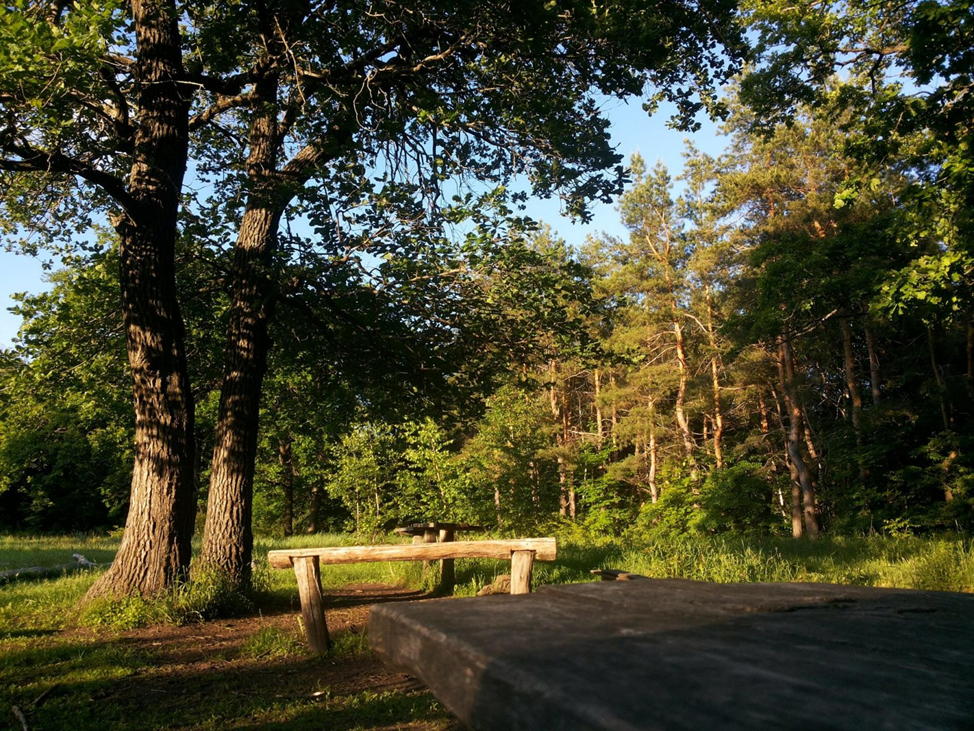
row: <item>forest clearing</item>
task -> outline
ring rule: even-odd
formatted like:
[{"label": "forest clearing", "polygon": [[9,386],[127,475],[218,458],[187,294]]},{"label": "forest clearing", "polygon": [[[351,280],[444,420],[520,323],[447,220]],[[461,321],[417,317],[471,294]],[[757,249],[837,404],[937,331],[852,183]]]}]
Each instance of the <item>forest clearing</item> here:
[{"label": "forest clearing", "polygon": [[[4,727],[17,728],[13,705],[26,714],[31,729],[125,730],[202,729],[458,729],[457,721],[414,679],[387,670],[369,649],[365,634],[368,609],[375,602],[413,600],[429,595],[421,564],[389,563],[322,567],[322,582],[334,646],[328,655],[317,657],[308,651],[299,622],[293,573],[257,569],[258,587],[249,604],[223,608],[224,617],[205,620],[199,611],[212,611],[213,597],[178,594],[156,602],[135,600],[92,607],[79,618],[73,607],[96,578],[92,572],[51,579],[0,584],[0,715]],[[974,547],[959,539],[877,538],[795,543],[787,539],[673,539],[666,541],[563,541],[557,563],[536,565],[537,584],[567,583],[593,580],[590,569],[611,566],[653,577],[679,577],[721,582],[809,581],[945,591],[974,592]],[[75,551],[101,563],[112,560],[118,539],[74,535],[42,538],[6,537],[0,543],[0,568],[61,563]],[[500,562],[473,559],[457,562],[457,596],[471,596],[506,569]],[[316,535],[284,540],[258,540],[258,551],[352,543],[348,535]]]},{"label": "forest clearing", "polygon": [[[731,602],[763,585],[781,642],[799,649],[819,610],[855,606],[837,643],[818,625],[836,660],[864,629],[882,645],[889,625],[948,655],[974,636],[954,621],[974,590],[974,19],[969,0],[797,0],[336,0],[78,0],[16,0],[0,8],[0,283],[13,301],[0,332],[0,719],[15,729],[448,729],[459,723],[421,686],[381,664],[369,648],[365,618],[463,604],[407,602],[441,593],[470,598],[509,571],[508,596],[472,599],[465,606],[542,606],[552,596],[588,601],[595,570],[701,582]],[[924,590],[930,606],[874,606],[822,583]],[[944,711],[942,692],[967,672],[966,657],[931,668],[917,713]],[[637,594],[650,603],[681,581],[643,581],[627,599],[627,577],[606,589],[622,606]],[[444,591],[414,557],[453,561],[456,592]],[[852,724],[859,665],[853,663],[837,716]],[[20,282],[8,264],[17,256],[39,261],[44,280]],[[819,592],[815,611],[767,597]],[[939,606],[947,619],[926,636],[911,629]],[[676,602],[668,629],[695,640]],[[403,562],[326,565],[350,555]],[[720,644],[735,615],[700,642]],[[426,525],[407,547],[383,547]],[[555,586],[544,596],[529,596],[533,582]]]}]

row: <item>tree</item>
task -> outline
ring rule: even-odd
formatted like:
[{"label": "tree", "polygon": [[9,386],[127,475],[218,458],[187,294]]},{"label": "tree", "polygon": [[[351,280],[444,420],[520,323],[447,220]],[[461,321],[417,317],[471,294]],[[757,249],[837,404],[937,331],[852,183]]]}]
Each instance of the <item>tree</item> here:
[{"label": "tree", "polygon": [[[203,558],[245,582],[251,547],[248,527],[261,386],[267,358],[267,331],[280,281],[275,272],[278,226],[292,201],[300,200],[329,257],[362,251],[393,255],[421,231],[436,231],[459,210],[490,206],[513,175],[528,173],[538,194],[564,193],[569,210],[582,214],[586,198],[609,195],[622,178],[595,95],[638,96],[647,82],[655,83],[654,98],[672,98],[687,120],[703,105],[713,106],[713,87],[726,77],[740,49],[729,0],[706,2],[706,11],[676,1],[646,14],[639,3],[491,6],[475,3],[407,7],[388,2],[380,13],[354,1],[340,7],[286,2],[205,6],[162,0],[70,6],[20,0],[2,14],[4,129],[0,132],[6,225],[72,242],[93,217],[109,215],[121,241],[120,277],[136,416],[134,479],[126,535],[114,566],[91,593],[157,592],[181,575],[188,563],[194,511],[194,410],[175,284],[174,255],[178,210],[192,131],[194,171],[212,184],[224,214],[212,218],[217,234],[237,230],[232,299]],[[449,178],[471,178],[496,189],[484,196],[462,196],[457,204],[437,205]],[[713,45],[714,37],[726,39],[729,56]],[[427,211],[447,212],[430,221]]]},{"label": "tree", "polygon": [[[595,94],[624,97],[640,94],[648,81],[656,85],[657,97],[674,99],[686,120],[704,105],[714,107],[713,83],[726,74],[737,51],[734,31],[728,25],[733,6],[721,0],[705,15],[679,5],[651,14],[633,13],[628,4],[584,5],[532,4],[515,9],[477,3],[401,7],[391,2],[382,14],[353,3],[342,14],[308,5],[254,6],[239,26],[222,20],[242,53],[215,89],[213,124],[228,117],[246,140],[246,160],[232,147],[214,147],[229,157],[223,168],[246,173],[234,268],[234,288],[202,561],[217,565],[237,581],[246,583],[252,541],[248,528],[261,387],[268,351],[267,327],[273,316],[278,225],[295,200],[304,206],[320,240],[309,242],[329,257],[373,255],[395,258],[421,257],[429,242],[442,239],[445,226],[474,225],[499,237],[498,222],[510,216],[508,186],[517,175],[528,175],[535,195],[562,195],[570,212],[584,216],[586,199],[603,198],[617,190],[624,174],[608,144],[607,121],[600,115]],[[708,39],[727,29],[731,56],[723,56]],[[473,196],[463,181],[474,178],[489,193]],[[461,193],[445,203],[443,190],[458,183]],[[200,13],[195,18],[200,27],[214,20]],[[701,90],[699,102],[688,91],[691,85]],[[240,185],[235,172],[225,183]]]},{"label": "tree", "polygon": [[[8,225],[65,235],[84,229],[88,214],[108,212],[120,240],[120,278],[128,357],[132,375],[135,413],[135,442],[131,500],[124,538],[113,566],[93,587],[90,594],[159,591],[183,574],[190,561],[190,541],[195,516],[193,410],[183,339],[183,326],[175,291],[174,257],[178,208],[189,140],[189,99],[181,85],[186,81],[178,23],[179,13],[173,0],[138,0],[129,6],[130,19],[116,5],[19,3],[5,9],[2,30],[5,53],[0,95],[4,108],[4,127],[0,135],[0,168],[5,174],[3,201]],[[132,51],[129,59],[117,54],[120,47]]]}]

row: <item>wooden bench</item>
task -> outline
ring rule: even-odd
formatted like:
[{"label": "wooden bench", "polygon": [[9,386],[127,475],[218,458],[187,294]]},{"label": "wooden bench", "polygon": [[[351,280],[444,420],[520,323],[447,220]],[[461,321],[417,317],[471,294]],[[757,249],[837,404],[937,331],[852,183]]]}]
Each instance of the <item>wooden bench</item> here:
[{"label": "wooden bench", "polygon": [[[457,532],[485,532],[485,527],[462,523],[442,522],[415,523],[394,529],[397,534],[412,537],[412,544],[454,542]],[[445,593],[452,593],[455,585],[455,568],[453,559],[442,559],[440,563],[440,570],[438,590]],[[424,564],[424,575],[430,564],[427,560]]]},{"label": "wooden bench", "polygon": [[472,541],[401,545],[381,545],[275,550],[267,553],[271,568],[284,569],[293,568],[296,576],[304,625],[309,646],[315,653],[326,653],[330,644],[323,606],[320,579],[320,565],[325,564],[340,564],[364,562],[405,561],[427,561],[466,558],[485,558],[511,561],[511,594],[528,594],[531,590],[531,580],[534,560],[553,561],[557,555],[556,539],[552,538],[535,538],[531,539]]}]

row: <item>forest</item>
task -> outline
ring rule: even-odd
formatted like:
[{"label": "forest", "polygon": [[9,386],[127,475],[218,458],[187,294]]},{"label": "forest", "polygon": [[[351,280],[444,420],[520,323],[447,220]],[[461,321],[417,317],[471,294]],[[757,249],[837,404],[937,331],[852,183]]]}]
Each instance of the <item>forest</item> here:
[{"label": "forest", "polygon": [[[739,7],[715,0],[710,14],[624,28],[622,3],[600,16],[540,4],[518,14],[463,7],[371,13],[351,3],[343,20],[312,3],[257,4],[236,17],[229,5],[155,13],[169,2],[43,7],[26,2],[4,12],[2,219],[7,246],[56,259],[49,292],[18,295],[19,339],[0,354],[0,529],[62,533],[127,527],[116,569],[92,591],[158,590],[188,566],[188,538],[203,534],[201,559],[246,584],[254,536],[346,530],[372,539],[405,522],[435,519],[476,523],[504,535],[566,529],[593,536],[746,534],[795,537],[968,533],[974,523],[972,412],[974,405],[974,335],[969,10],[964,3],[826,6],[756,2]],[[692,131],[700,113],[720,119],[727,150],[713,157],[688,144],[677,175],[638,156],[623,161],[611,148],[599,98],[640,96],[676,109],[673,125]],[[614,196],[625,235],[566,240],[523,213],[527,196],[559,197],[566,213],[585,220],[589,201]],[[152,540],[177,547],[138,577],[123,576],[127,547],[150,525],[167,527]]]},{"label": "forest", "polygon": [[[19,335],[0,351],[0,726],[131,731],[186,729],[454,730],[517,712],[504,687],[534,710],[582,708],[580,719],[643,728],[665,709],[681,728],[711,712],[711,727],[942,727],[969,727],[974,539],[974,22],[969,0],[409,0],[13,0],[0,7],[0,262],[30,255],[47,267],[47,286],[13,296]],[[398,634],[370,620],[440,612],[449,630],[411,623],[398,644],[467,694],[455,708],[416,667],[395,667],[377,646]],[[631,156],[613,133],[623,106],[686,135],[680,166],[656,161],[667,142],[647,131]],[[618,223],[608,232],[572,234],[582,224],[612,206]],[[469,629],[488,638],[470,654],[458,637]],[[569,692],[597,676],[613,692]],[[634,726],[613,713],[648,707]],[[721,144],[694,133],[717,125]]]}]

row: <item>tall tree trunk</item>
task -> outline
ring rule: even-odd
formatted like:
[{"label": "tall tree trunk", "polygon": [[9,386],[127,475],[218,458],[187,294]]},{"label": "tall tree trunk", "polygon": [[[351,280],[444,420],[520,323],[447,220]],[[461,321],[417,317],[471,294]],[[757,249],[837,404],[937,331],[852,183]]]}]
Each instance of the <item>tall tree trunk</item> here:
[{"label": "tall tree trunk", "polygon": [[792,451],[790,447],[791,434],[786,425],[785,413],[788,412],[788,399],[785,393],[785,373],[784,362],[779,342],[777,358],[777,365],[780,387],[782,392],[780,396],[771,385],[771,389],[784,446],[784,459],[789,471],[791,490],[790,510],[792,531],[793,538],[798,539],[803,536],[802,493],[800,477],[798,469],[791,457]]},{"label": "tall tree trunk", "polygon": [[[685,350],[683,331],[679,321],[674,318],[673,325],[679,374],[679,381],[675,407],[675,415],[682,438],[686,458],[691,470],[691,477],[695,482],[697,475],[697,465],[694,457],[695,445],[685,412],[685,402],[688,378],[688,367]],[[674,315],[676,315],[676,305],[674,304]]]},{"label": "tall tree trunk", "polygon": [[[618,450],[618,412],[615,400],[616,382],[615,374],[610,372],[610,385],[612,389],[611,412],[610,411],[611,427],[611,437],[614,453]],[[613,458],[616,456],[613,454]]]},{"label": "tall tree trunk", "polygon": [[281,471],[281,480],[284,504],[283,509],[283,532],[285,536],[293,536],[295,471],[293,461],[291,440],[289,436],[285,436],[279,439],[279,464]]},{"label": "tall tree trunk", "polygon": [[649,406],[648,452],[650,461],[649,468],[648,481],[650,490],[651,500],[653,504],[657,503],[659,498],[659,494],[657,482],[658,458],[658,449],[654,419],[654,402],[650,398]]},{"label": "tall tree trunk", "polygon": [[864,330],[870,366],[870,384],[872,401],[874,405],[878,405],[881,400],[880,375],[880,367],[878,354],[872,330],[866,325]]},{"label": "tall tree trunk", "polygon": [[267,78],[258,83],[255,93],[255,112],[250,131],[250,148],[247,165],[252,187],[235,245],[232,295],[228,332],[224,355],[224,369],[201,560],[202,565],[219,568],[235,585],[246,586],[250,579],[253,544],[252,525],[252,493],[257,444],[261,392],[269,348],[268,327],[272,314],[272,290],[268,270],[276,244],[279,221],[286,203],[268,175],[275,170],[278,145],[275,114],[276,78]]},{"label": "tall tree trunk", "polygon": [[841,327],[843,343],[843,358],[844,370],[851,408],[851,418],[858,444],[862,445],[862,436],[861,415],[863,403],[855,373],[855,364],[853,355],[851,327],[847,318],[842,318]]},{"label": "tall tree trunk", "polygon": [[863,402],[855,372],[855,365],[852,344],[852,333],[848,318],[842,318],[841,325],[843,348],[843,361],[847,390],[849,395],[851,420],[853,426],[857,448],[856,458],[859,466],[859,479],[863,483],[869,475],[864,463],[864,442],[861,418]]},{"label": "tall tree trunk", "polygon": [[604,438],[604,416],[601,401],[601,373],[600,369],[595,369],[594,374],[594,402],[596,421],[596,432],[597,430],[596,442],[598,449],[602,449]]},{"label": "tall tree trunk", "polygon": [[133,209],[114,221],[120,240],[120,277],[128,359],[133,379],[135,422],[135,453],[129,510],[121,545],[111,568],[89,589],[86,600],[100,595],[153,594],[169,587],[185,573],[191,557],[191,541],[195,518],[194,408],[186,360],[183,323],[175,289],[175,247],[178,208],[187,159],[189,102],[178,85],[183,73],[177,11],[173,0],[133,0],[130,6],[136,34],[136,64],[139,81],[139,125],[134,144],[134,160],[129,179],[129,193],[134,202]]},{"label": "tall tree trunk", "polygon": [[[568,518],[570,512],[567,469],[564,453],[566,445],[567,430],[563,427],[561,432],[556,435],[556,443],[558,450],[557,459],[559,483],[559,515],[564,518]],[[566,417],[564,399],[559,399],[559,393],[557,387],[557,363],[554,359],[549,364],[549,400],[552,416],[555,421],[563,422]]]},{"label": "tall tree trunk", "polygon": [[711,289],[709,284],[706,289],[706,301],[708,318],[707,323],[708,338],[711,350],[711,375],[714,407],[713,422],[714,429],[713,434],[713,443],[716,467],[720,469],[723,465],[722,449],[723,423],[720,394],[719,365],[720,360],[713,322],[713,310]]},{"label": "tall tree trunk", "polygon": [[769,422],[767,406],[763,394],[759,390],[758,399],[760,419],[760,426],[761,434],[764,436],[768,435],[770,427]]},{"label": "tall tree trunk", "polygon": [[800,539],[803,535],[802,494],[799,472],[794,462],[791,458],[791,451],[786,440],[786,456],[789,469],[791,488],[791,494],[790,507],[792,534],[794,539]]},{"label": "tall tree trunk", "polygon": [[974,316],[969,314],[967,318],[966,327],[966,378],[969,390],[974,394]]},{"label": "tall tree trunk", "polygon": [[779,340],[780,365],[779,370],[788,418],[789,427],[787,445],[790,460],[797,472],[798,482],[801,487],[803,506],[802,514],[805,532],[810,539],[818,538],[818,517],[815,499],[815,488],[812,475],[801,453],[802,428],[804,417],[799,400],[795,382],[794,363],[787,330]]},{"label": "tall tree trunk", "polygon": [[310,498],[310,506],[307,533],[316,533],[320,531],[321,489],[319,485],[315,484],[312,488]]},{"label": "tall tree trunk", "polygon": [[944,431],[948,433],[951,429],[945,393],[945,385],[936,359],[934,335],[932,327],[928,325],[927,330],[928,349],[931,367],[937,389]]}]

